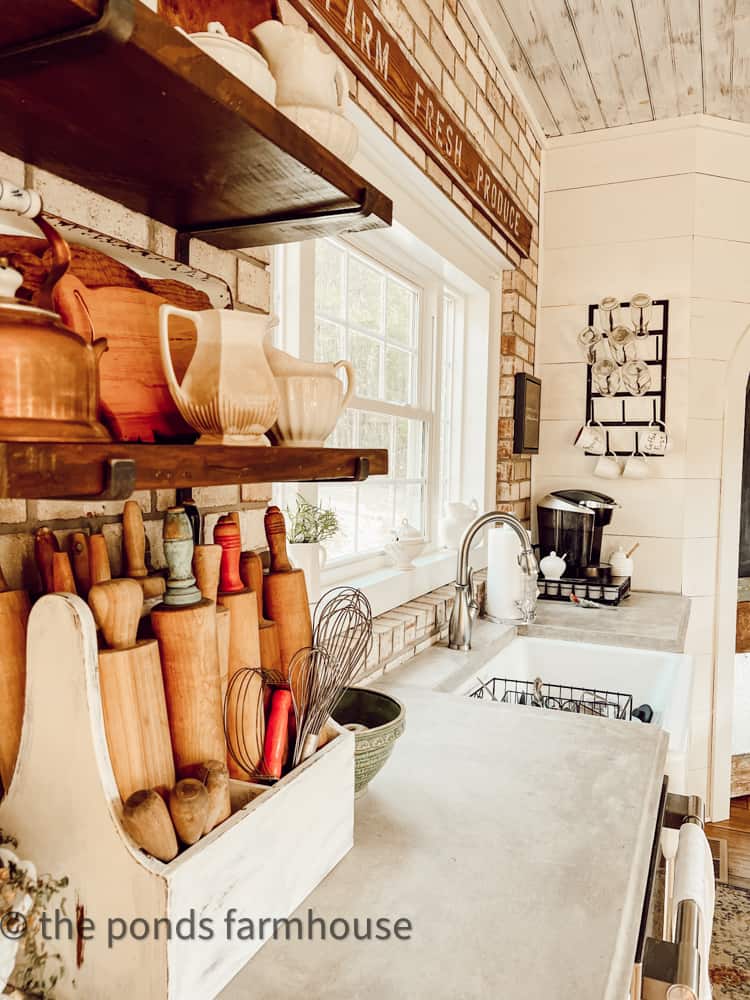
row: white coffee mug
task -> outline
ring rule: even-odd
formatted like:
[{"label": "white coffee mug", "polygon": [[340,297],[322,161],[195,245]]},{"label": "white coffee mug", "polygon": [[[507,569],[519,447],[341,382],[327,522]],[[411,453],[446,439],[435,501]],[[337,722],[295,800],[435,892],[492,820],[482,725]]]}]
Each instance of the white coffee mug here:
[{"label": "white coffee mug", "polygon": [[605,450],[606,434],[602,425],[598,421],[590,420],[581,427],[574,441],[574,446],[584,451],[588,451],[598,454],[603,454]]},{"label": "white coffee mug", "polygon": [[637,479],[648,478],[649,472],[646,458],[636,446],[631,454],[626,460],[622,473],[623,477]]},{"label": "white coffee mug", "polygon": [[[652,420],[647,429],[643,432],[641,450],[645,454],[655,456],[663,456],[666,451],[669,439],[667,428],[665,422],[658,420]],[[664,429],[659,431],[658,424]]]},{"label": "white coffee mug", "polygon": [[600,457],[597,461],[594,468],[594,475],[601,478],[612,479],[620,478],[622,471],[620,464],[614,453],[607,452]]}]

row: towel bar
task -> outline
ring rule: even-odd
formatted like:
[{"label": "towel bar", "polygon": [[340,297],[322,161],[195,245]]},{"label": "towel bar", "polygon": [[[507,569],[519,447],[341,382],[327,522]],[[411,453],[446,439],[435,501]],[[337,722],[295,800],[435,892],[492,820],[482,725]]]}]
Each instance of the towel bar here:
[{"label": "towel bar", "polygon": [[[675,940],[646,939],[641,962],[636,964],[634,971],[632,997],[636,1000],[698,1000],[700,994],[701,960],[699,949],[702,916],[698,905],[693,899],[685,899],[678,903],[675,936]],[[694,824],[704,829],[705,805],[700,797],[667,794],[662,826],[671,829],[679,829],[686,824]],[[665,908],[671,902],[665,897]]]}]

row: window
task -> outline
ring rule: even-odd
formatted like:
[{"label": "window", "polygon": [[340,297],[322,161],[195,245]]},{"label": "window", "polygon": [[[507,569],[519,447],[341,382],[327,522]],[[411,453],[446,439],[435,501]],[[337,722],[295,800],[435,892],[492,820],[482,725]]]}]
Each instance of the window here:
[{"label": "window", "polygon": [[[340,240],[324,239],[294,249],[299,256],[299,274],[286,267],[285,280],[290,286],[280,305],[294,315],[282,317],[282,345],[317,361],[350,360],[356,372],[356,393],[328,442],[328,446],[386,448],[389,452],[389,474],[357,485],[335,484],[307,485],[298,489],[310,499],[335,508],[342,531],[326,545],[329,561],[363,560],[379,555],[405,517],[429,542],[436,538],[437,519],[446,500],[454,498],[455,448],[460,439],[461,387],[455,376],[462,371],[463,300],[459,293],[447,288],[438,274],[418,266],[415,262],[376,257]],[[291,488],[285,487],[280,500],[288,502]]]}]

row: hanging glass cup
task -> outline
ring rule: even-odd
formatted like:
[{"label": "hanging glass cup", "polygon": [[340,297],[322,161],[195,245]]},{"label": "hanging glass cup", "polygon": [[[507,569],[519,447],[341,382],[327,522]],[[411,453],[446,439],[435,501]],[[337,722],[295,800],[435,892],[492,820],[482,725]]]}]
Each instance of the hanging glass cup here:
[{"label": "hanging glass cup", "polygon": [[599,304],[598,315],[598,323],[599,327],[603,333],[608,334],[617,326],[621,323],[620,309],[619,300],[612,296],[607,296],[602,299]]},{"label": "hanging glass cup", "polygon": [[587,364],[592,365],[596,362],[597,354],[597,346],[602,340],[602,333],[591,326],[587,326],[577,335],[577,343],[582,348]]},{"label": "hanging glass cup", "polygon": [[638,337],[647,337],[649,334],[649,327],[652,311],[652,299],[647,293],[636,293],[632,298],[630,304],[631,319]]},{"label": "hanging glass cup", "polygon": [[636,335],[633,329],[623,325],[619,325],[614,327],[609,334],[608,339],[611,354],[613,359],[618,365],[622,365],[629,361],[635,360],[637,356],[636,345]]},{"label": "hanging glass cup", "polygon": [[608,358],[603,358],[595,363],[591,368],[593,385],[594,391],[603,396],[615,396],[620,389],[621,381],[621,376],[620,369],[612,359]]},{"label": "hanging glass cup", "polygon": [[623,383],[627,391],[634,396],[641,396],[648,392],[651,388],[652,382],[652,377],[649,365],[642,361],[638,360],[631,360],[623,366],[621,374]]}]

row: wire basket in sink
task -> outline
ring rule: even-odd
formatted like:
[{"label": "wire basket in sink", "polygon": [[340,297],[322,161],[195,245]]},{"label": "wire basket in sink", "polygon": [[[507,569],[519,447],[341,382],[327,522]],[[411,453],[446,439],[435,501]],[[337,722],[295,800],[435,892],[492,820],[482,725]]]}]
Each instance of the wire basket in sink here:
[{"label": "wire basket in sink", "polygon": [[633,705],[632,695],[606,690],[545,683],[539,677],[532,681],[494,677],[478,685],[469,696],[477,699],[584,714],[629,721],[632,715]]}]

